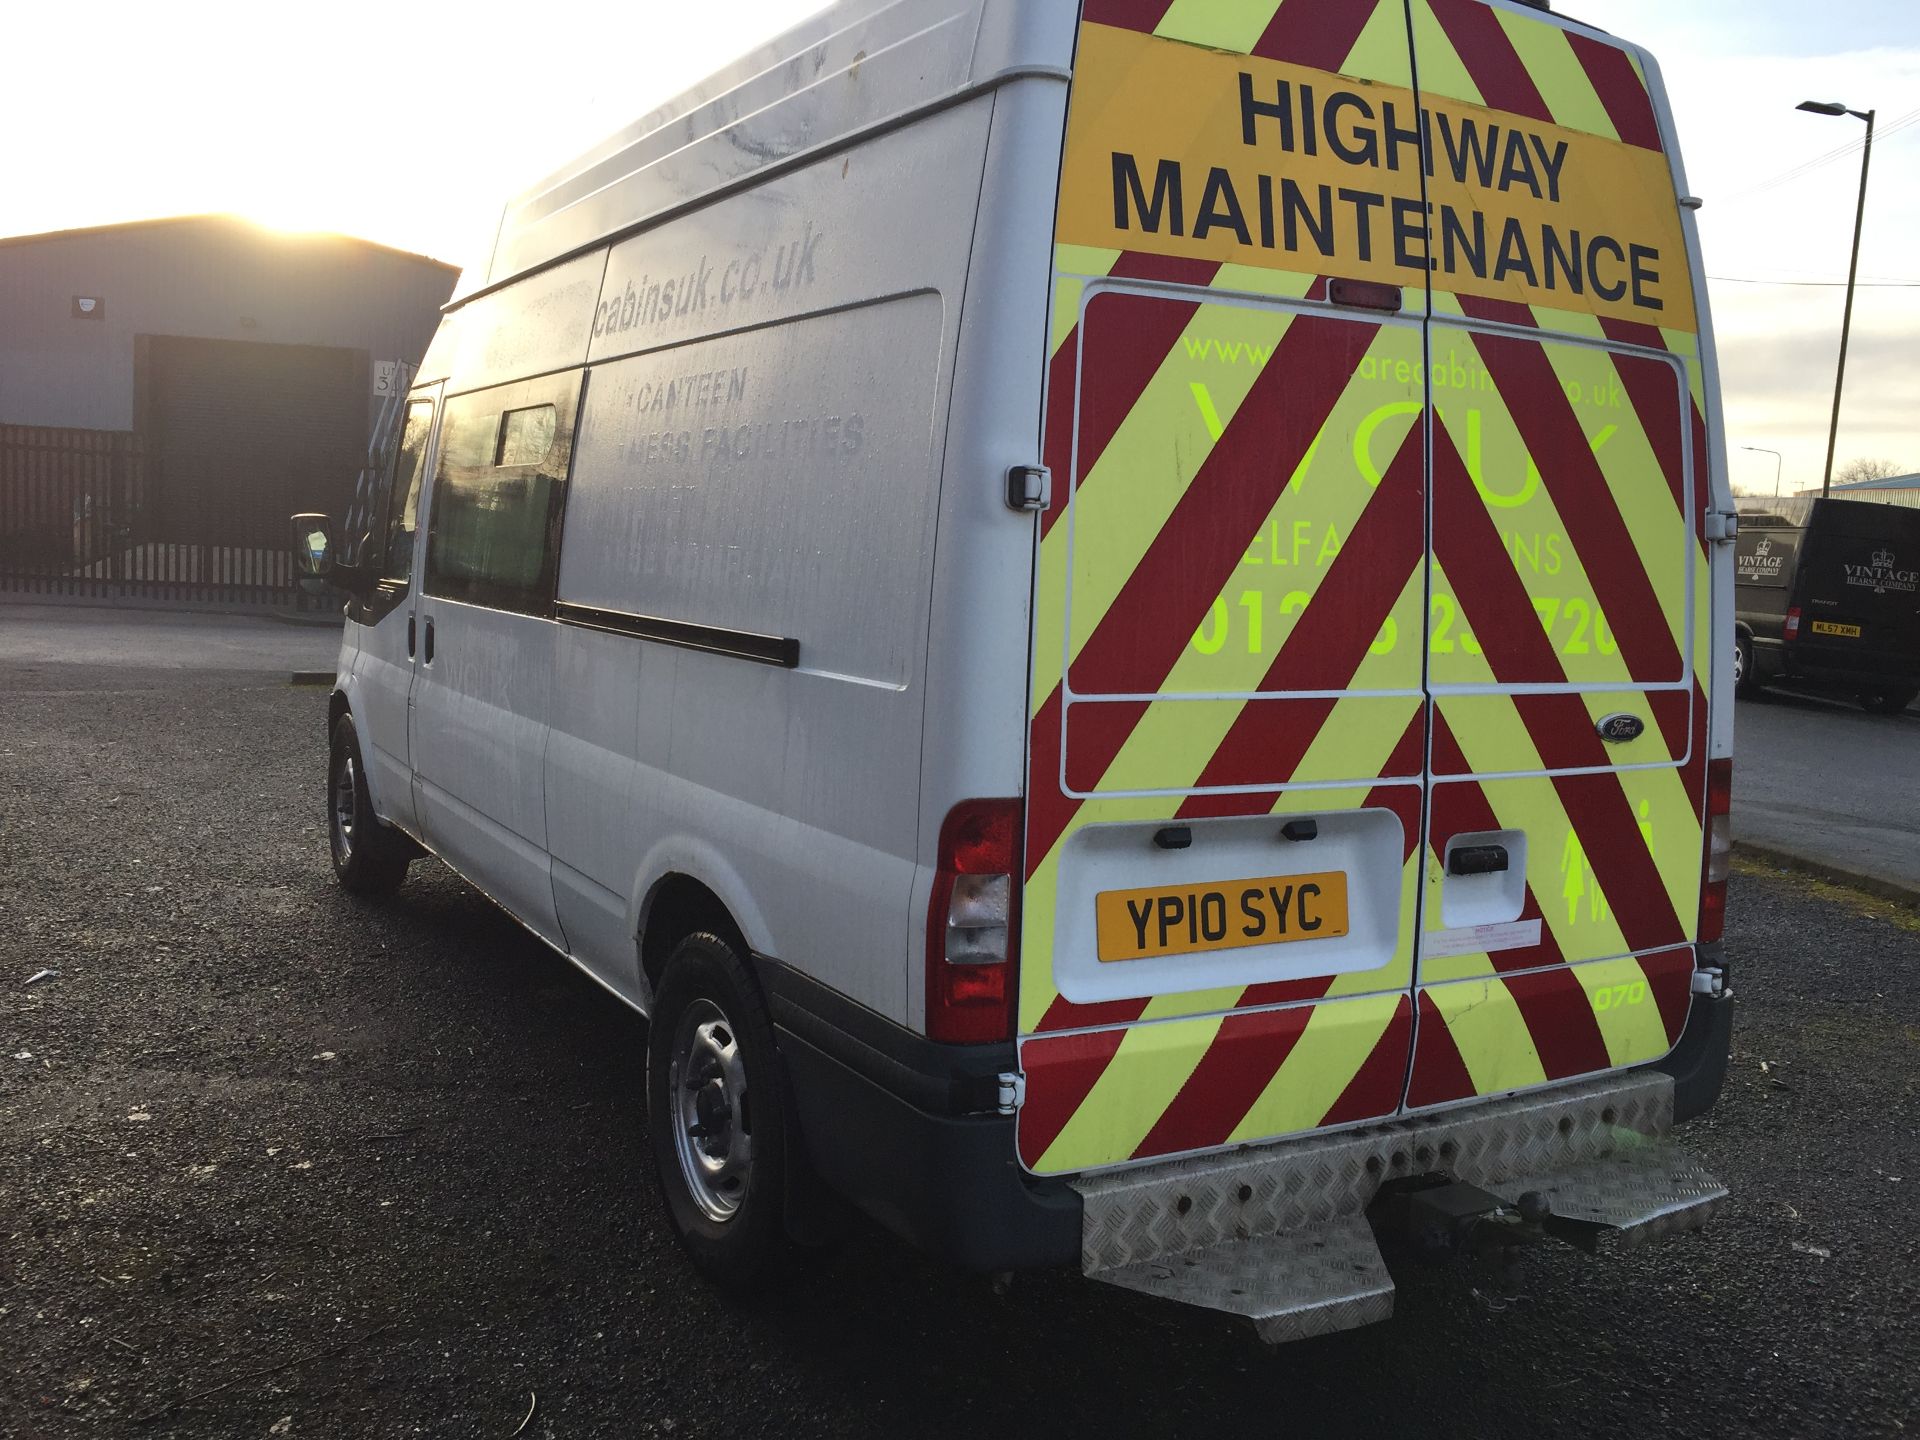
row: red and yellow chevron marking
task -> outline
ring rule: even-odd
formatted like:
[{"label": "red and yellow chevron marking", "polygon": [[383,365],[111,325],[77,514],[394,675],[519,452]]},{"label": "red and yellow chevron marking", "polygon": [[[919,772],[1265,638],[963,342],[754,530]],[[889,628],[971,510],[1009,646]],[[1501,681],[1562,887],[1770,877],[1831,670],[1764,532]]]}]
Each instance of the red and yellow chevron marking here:
[{"label": "red and yellow chevron marking", "polygon": [[1685,947],[1653,954],[1422,987],[1419,996],[1419,1024],[1407,1101],[1411,1109],[1534,1086],[1657,1060],[1677,1044],[1691,1002],[1692,950]]},{"label": "red and yellow chevron marking", "polygon": [[1411,1026],[1410,997],[1398,992],[1346,1000],[1044,1037],[1026,1042],[1020,1058],[1029,1080],[1029,1100],[1019,1117],[1021,1159],[1033,1172],[1059,1173],[1273,1137],[1388,1115],[1398,1107],[1405,1078]]},{"label": "red and yellow chevron marking", "polygon": [[[1104,396],[1056,434],[1070,447],[1071,516],[1041,539],[1022,987],[1022,1061],[1030,1079],[1020,1141],[1027,1164],[1049,1173],[1226,1143],[1226,1139],[1392,1112],[1408,1039],[1426,713],[1420,688],[1425,512],[1416,329],[1263,307],[1095,291],[1068,332],[1080,347],[1079,394],[1107,386],[1131,397],[1117,423]],[[1061,868],[1077,834],[1092,824],[1354,807],[1391,812],[1403,837],[1400,930],[1388,965],[1352,974],[1093,1004],[1067,1002],[1052,981],[1052,951]],[[1356,464],[1356,436],[1378,446],[1379,466]],[[1152,340],[1164,346],[1158,366],[1142,364],[1136,350]]]},{"label": "red and yellow chevron marking", "polygon": [[[1060,496],[1040,523],[1019,1025],[1028,1089],[1018,1146],[1028,1168],[1054,1174],[1278,1136],[1651,1060],[1669,1048],[1687,1012],[1698,889],[1709,641],[1702,528],[1705,442],[1688,260],[1659,127],[1633,57],[1561,26],[1458,0],[1088,0],[1081,32],[1057,230],[1044,451]],[[1054,937],[1084,831],[1185,819],[1346,810],[1391,814],[1403,839],[1399,931],[1388,964],[1353,973],[1076,1004],[1056,984]],[[1518,829],[1530,836],[1523,917],[1540,923],[1538,945],[1420,961],[1412,921],[1424,883],[1431,934],[1440,928],[1440,857],[1453,834]],[[1419,325],[1311,310],[1332,276],[1386,279],[1431,300],[1431,375]],[[1609,750],[1594,727],[1616,711],[1642,718],[1642,736]],[[1342,190],[1366,197],[1345,217],[1327,208]],[[1424,89],[1414,99],[1408,33],[1419,53]]]}]

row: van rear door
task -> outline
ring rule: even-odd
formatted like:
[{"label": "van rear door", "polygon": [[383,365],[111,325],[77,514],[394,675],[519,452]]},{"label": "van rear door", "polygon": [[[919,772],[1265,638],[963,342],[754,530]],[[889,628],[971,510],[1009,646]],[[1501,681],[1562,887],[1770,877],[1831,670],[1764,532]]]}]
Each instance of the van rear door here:
[{"label": "van rear door", "polygon": [[1691,263],[1670,159],[1641,56],[1560,16],[1476,0],[1410,0],[1415,56],[1432,137],[1433,617],[1428,678],[1434,699],[1428,865],[1409,1108],[1514,1090],[1656,1060],[1676,1042],[1689,1007],[1701,884],[1712,593],[1703,521],[1709,474]]},{"label": "van rear door", "polygon": [[[1062,175],[1045,445],[1057,492],[1038,541],[1020,1007],[1021,1161],[1037,1173],[1086,1170],[1310,1131],[1649,1061],[1670,1049],[1688,1010],[1701,869],[1709,656],[1702,389],[1688,256],[1672,178],[1636,60],[1548,21],[1474,0],[1257,0],[1212,7],[1089,0],[1083,13]],[[1436,91],[1413,94],[1408,34]]]},{"label": "van rear door", "polygon": [[1396,161],[1416,195],[1420,172],[1404,15],[1366,0],[1305,6],[1143,6],[1092,0],[1082,20],[1062,184],[1045,450],[1057,496],[1042,522],[1037,571],[1020,1008],[1026,1098],[1017,1127],[1022,1163],[1040,1173],[1084,1170],[1382,1117],[1399,1108],[1410,1049],[1426,720],[1422,675],[1426,571],[1424,287],[1417,275],[1402,312],[1329,307],[1327,271],[1259,243],[1333,224],[1319,196],[1276,189],[1247,167],[1227,186],[1210,182],[1206,156],[1242,149],[1239,74],[1248,72],[1268,148],[1300,130],[1284,101],[1339,71],[1379,82],[1413,139]]}]

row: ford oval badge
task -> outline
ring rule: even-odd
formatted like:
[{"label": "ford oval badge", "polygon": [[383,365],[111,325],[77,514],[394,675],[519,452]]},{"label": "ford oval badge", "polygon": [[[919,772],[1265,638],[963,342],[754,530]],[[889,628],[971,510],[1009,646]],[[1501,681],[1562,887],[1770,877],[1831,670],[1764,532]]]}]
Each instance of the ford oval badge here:
[{"label": "ford oval badge", "polygon": [[1645,724],[1641,717],[1630,713],[1616,712],[1605,716],[1599,720],[1596,728],[1601,739],[1610,744],[1625,743],[1636,739],[1644,732]]}]

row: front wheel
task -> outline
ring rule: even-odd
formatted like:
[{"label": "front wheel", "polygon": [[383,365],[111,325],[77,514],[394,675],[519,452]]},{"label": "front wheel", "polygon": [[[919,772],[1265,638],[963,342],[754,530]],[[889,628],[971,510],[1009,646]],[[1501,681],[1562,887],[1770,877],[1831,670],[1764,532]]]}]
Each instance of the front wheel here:
[{"label": "front wheel", "polygon": [[359,895],[382,896],[392,893],[404,880],[413,851],[404,835],[377,819],[365,781],[364,765],[351,717],[342,715],[331,736],[328,797],[330,851],[335,872],[342,887]]},{"label": "front wheel", "polygon": [[1870,713],[1886,715],[1897,715],[1904,712],[1920,695],[1920,688],[1910,687],[1900,687],[1892,689],[1864,694],[1859,702]]},{"label": "front wheel", "polygon": [[787,1162],[788,1111],[784,1079],[769,1013],[754,981],[735,949],[716,935],[702,933],[684,939],[669,958],[651,1019],[647,1059],[649,1134],[660,1189],[677,1237],[700,1272],[725,1290],[744,1294],[768,1280],[788,1250],[782,1211]]}]

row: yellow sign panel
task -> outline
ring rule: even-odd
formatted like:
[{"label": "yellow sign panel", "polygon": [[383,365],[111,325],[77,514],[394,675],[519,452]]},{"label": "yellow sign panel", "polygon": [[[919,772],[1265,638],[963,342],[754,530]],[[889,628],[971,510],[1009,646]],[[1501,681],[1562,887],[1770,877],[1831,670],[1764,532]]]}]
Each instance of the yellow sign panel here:
[{"label": "yellow sign panel", "polygon": [[1655,151],[1448,99],[1421,105],[1411,91],[1255,57],[1221,52],[1097,24],[1082,27],[1063,172],[1058,237],[1061,242],[1424,287],[1430,275],[1436,289],[1637,321],[1683,332],[1697,329],[1688,258],[1669,163]]},{"label": "yellow sign panel", "polygon": [[1345,936],[1348,931],[1347,880],[1343,872],[1320,873],[1105,892],[1096,895],[1097,952],[1103,963]]}]

